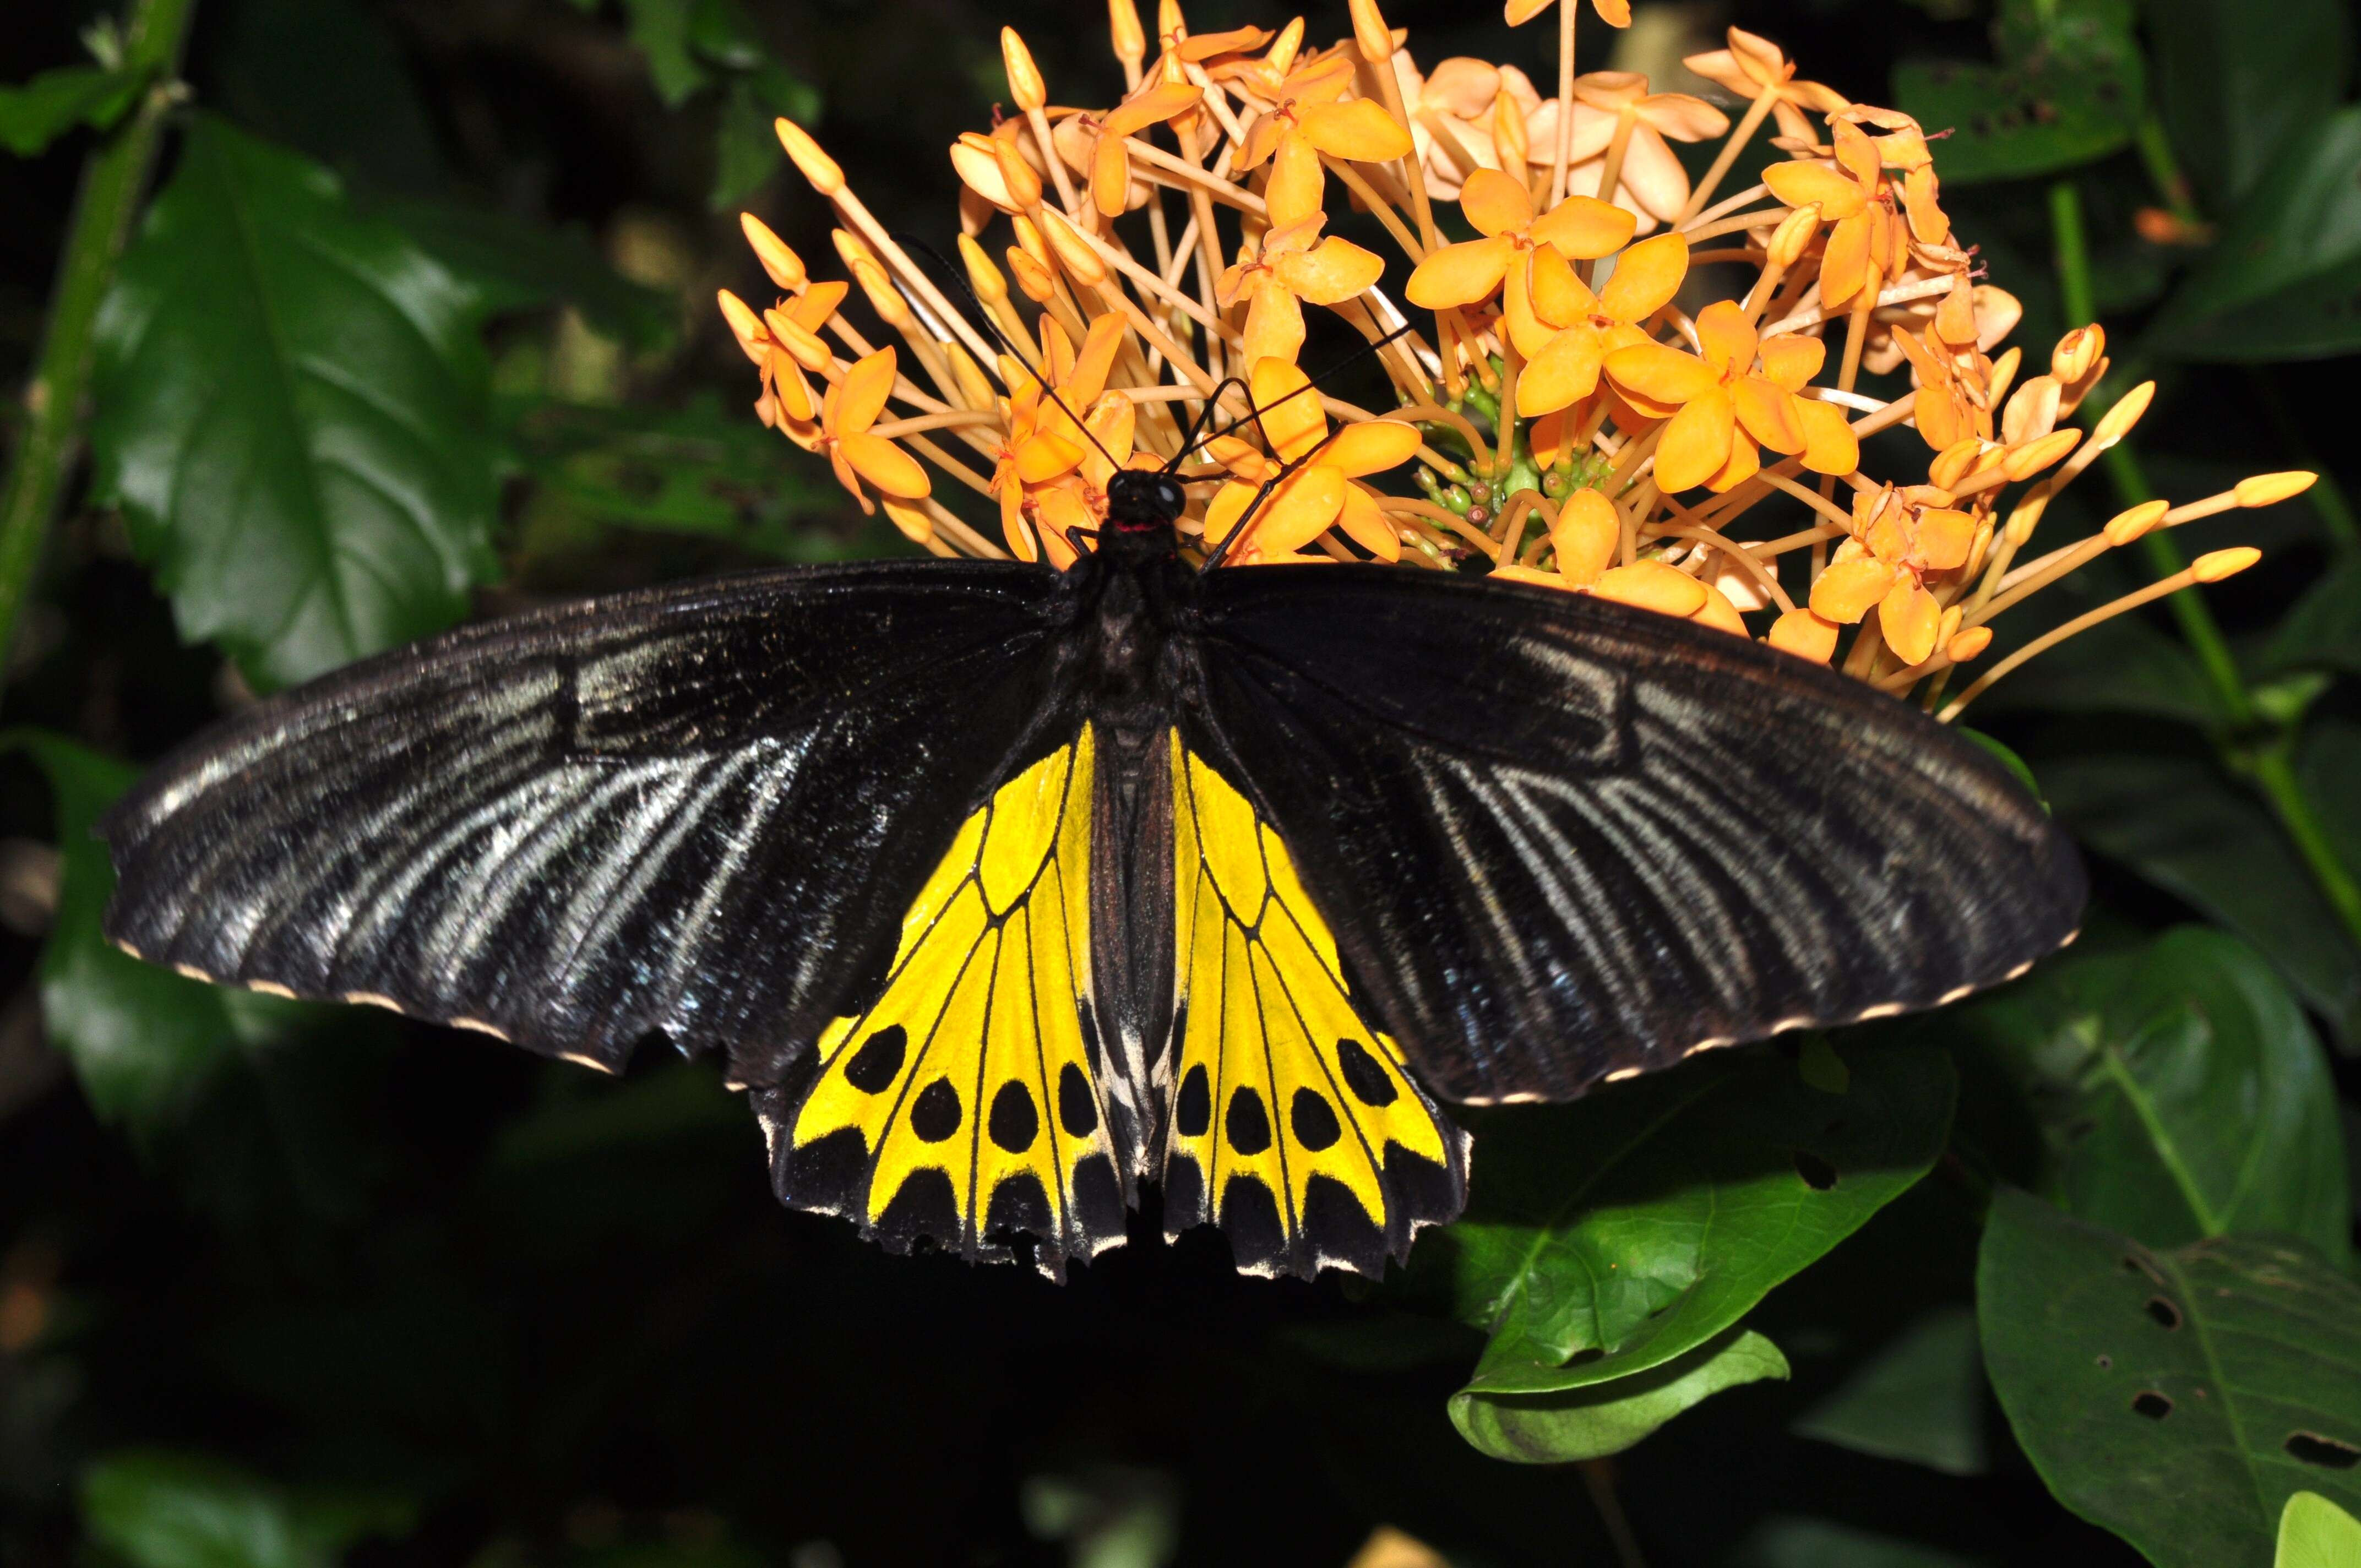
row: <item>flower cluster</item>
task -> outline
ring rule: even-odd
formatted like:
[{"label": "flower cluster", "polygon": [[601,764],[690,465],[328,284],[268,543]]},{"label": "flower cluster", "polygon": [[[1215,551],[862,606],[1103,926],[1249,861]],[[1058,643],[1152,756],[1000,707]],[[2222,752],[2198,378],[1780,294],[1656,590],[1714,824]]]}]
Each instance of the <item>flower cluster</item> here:
[{"label": "flower cluster", "polygon": [[[804,128],[777,123],[790,159],[841,220],[834,242],[849,281],[822,281],[754,215],[744,229],[779,298],[762,311],[724,291],[720,308],[761,377],[760,418],[830,463],[848,491],[936,553],[1069,562],[1093,539],[1115,467],[1178,465],[1191,500],[1179,528],[1192,552],[1228,541],[1226,561],[1379,560],[1411,569],[1466,569],[1624,600],[1769,642],[1937,707],[1956,666],[1985,655],[1993,618],[2092,558],[2158,528],[2299,493],[2312,475],[2266,475],[2191,505],[2134,507],[2090,539],[2027,557],[2050,500],[2139,421],[2153,385],[2133,388],[2086,428],[2068,422],[2110,368],[2100,327],[2070,331],[2041,361],[2004,345],[2020,313],[1950,226],[1930,136],[1913,120],[1803,79],[1775,44],[1738,29],[1686,65],[1726,97],[1728,110],[1620,71],[1575,72],[1573,0],[1558,0],[1557,93],[1546,98],[1517,66],[1447,58],[1422,72],[1373,0],[1353,0],[1351,38],[1311,49],[1303,22],[1194,35],[1173,0],[1161,0],[1153,53],[1132,0],[1109,0],[1124,96],[1105,111],[1059,105],[1016,32],[1002,35],[1012,113],[949,149],[962,189],[960,282],[893,241]],[[1394,406],[1355,407],[1306,373],[1307,308],[1326,313],[1370,345]],[[1946,717],[2025,657],[2104,616],[2252,564],[2244,548],[2220,551],[1995,663],[1941,711]],[[1916,429],[1927,458],[1899,475],[1863,470],[1864,438],[1898,425]],[[1767,120],[1777,157],[1752,177],[1733,172]],[[1694,183],[1669,143],[1722,143]],[[855,289],[895,342],[880,345],[844,314]],[[1911,383],[1892,400],[1861,390],[1863,370]],[[1620,0],[1592,0],[1609,23],[1628,21]],[[965,519],[937,490],[974,492]],[[1549,5],[1509,0],[1512,26]],[[1207,411],[1217,436],[1183,450]],[[1400,249],[1394,261],[1334,228]]]}]

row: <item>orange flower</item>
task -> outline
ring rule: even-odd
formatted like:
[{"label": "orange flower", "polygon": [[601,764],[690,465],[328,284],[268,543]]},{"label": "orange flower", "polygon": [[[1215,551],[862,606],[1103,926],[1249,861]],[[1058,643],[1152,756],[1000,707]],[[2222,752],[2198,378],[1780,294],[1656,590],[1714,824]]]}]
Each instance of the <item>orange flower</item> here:
[{"label": "orange flower", "polygon": [[1838,624],[1858,623],[1872,607],[1878,609],[1880,635],[1905,664],[1916,664],[1929,657],[1943,630],[1944,609],[1924,583],[1927,576],[1967,567],[1974,552],[1979,525],[1973,514],[1952,508],[1950,492],[1927,486],[1857,491],[1853,501],[1854,536],[1845,541],[1813,586],[1808,609],[1820,620]]},{"label": "orange flower", "polygon": [[1686,272],[1687,242],[1676,233],[1645,240],[1621,252],[1603,289],[1595,295],[1553,247],[1535,247],[1523,266],[1511,266],[1504,293],[1504,316],[1509,337],[1527,360],[1517,383],[1517,413],[1529,418],[1552,413],[1592,394],[1608,354],[1647,341],[1640,326],[1673,300]]},{"label": "orange flower", "polygon": [[1807,111],[1824,115],[1834,115],[1850,106],[1843,95],[1818,82],[1794,79],[1795,67],[1774,43],[1732,26],[1726,32],[1728,48],[1685,57],[1686,70],[1747,101],[1769,94],[1783,134],[1796,140],[1816,140],[1803,114]]},{"label": "orange flower", "polygon": [[1405,297],[1423,309],[1441,309],[1479,303],[1499,287],[1519,253],[1544,244],[1554,247],[1564,259],[1591,259],[1614,253],[1631,238],[1636,225],[1631,214],[1593,197],[1571,196],[1538,218],[1524,182],[1495,170],[1479,170],[1470,175],[1461,192],[1461,211],[1482,237],[1440,248],[1420,262],[1408,280]]},{"label": "orange flower", "polygon": [[1656,484],[1667,495],[1704,483],[1717,492],[1727,490],[1758,470],[1758,443],[1784,455],[1798,455],[1814,472],[1843,474],[1858,466],[1858,444],[1839,409],[1795,395],[1821,367],[1826,347],[1820,340],[1790,334],[1763,342],[1741,307],[1727,300],[1706,307],[1696,321],[1704,357],[1653,342],[1628,345],[1609,356],[1605,368],[1620,391],[1643,414],[1672,417],[1656,447]]},{"label": "orange flower", "polygon": [[1333,307],[1357,296],[1379,280],[1384,265],[1381,258],[1340,237],[1319,238],[1325,216],[1317,213],[1299,223],[1263,233],[1258,249],[1243,247],[1237,262],[1224,271],[1217,282],[1217,301],[1225,311],[1243,300],[1249,303],[1241,352],[1250,365],[1268,356],[1293,360],[1306,335],[1300,301]]},{"label": "orange flower", "polygon": [[[730,290],[719,291],[719,304],[741,345],[761,372],[763,391],[755,409],[764,424],[775,428],[808,425],[817,411],[804,371],[824,375],[834,358],[817,333],[834,313],[850,293],[850,285],[842,281],[807,283],[784,310],[774,307],[758,315]],[[795,254],[780,246],[787,259]]]},{"label": "orange flower", "polygon": [[1377,103],[1367,98],[1342,98],[1355,76],[1352,58],[1338,52],[1300,70],[1279,84],[1277,104],[1250,129],[1236,166],[1243,172],[1271,159],[1274,165],[1264,192],[1268,221],[1276,227],[1286,227],[1317,214],[1323,206],[1324,182],[1321,154],[1356,162],[1385,162],[1409,155],[1414,149],[1411,135]]},{"label": "orange flower", "polygon": [[[1528,126],[1543,101],[1527,76],[1514,65],[1498,66],[1469,57],[1451,57],[1439,61],[1422,77],[1406,49],[1395,52],[1392,61],[1431,198],[1455,200],[1466,177],[1478,168],[1525,168],[1532,150]],[[1511,159],[1503,157],[1499,142],[1515,137],[1509,126],[1528,132],[1523,150]]]},{"label": "orange flower", "polygon": [[[1506,0],[1504,10],[1506,21],[1511,27],[1520,26],[1549,8],[1553,0]],[[1627,28],[1631,25],[1629,0],[1592,0],[1593,8],[1602,20],[1618,28]],[[1571,4],[1573,0],[1562,0],[1562,3]]]},{"label": "orange flower", "polygon": [[1334,525],[1383,562],[1400,559],[1400,539],[1370,491],[1354,480],[1399,466],[1417,453],[1422,439],[1415,425],[1388,418],[1352,422],[1332,439],[1325,413],[1304,372],[1288,360],[1267,356],[1255,362],[1249,377],[1253,399],[1277,462],[1235,440],[1218,444],[1214,455],[1232,473],[1207,508],[1203,539],[1211,546],[1225,539],[1284,463],[1312,455],[1272,489],[1252,521],[1248,536],[1228,557],[1234,561],[1271,561],[1294,555]]},{"label": "orange flower", "polygon": [[[1099,213],[1112,218],[1127,210],[1132,186],[1127,138],[1157,124],[1166,123],[1191,111],[1202,101],[1201,92],[1192,82],[1153,86],[1137,94],[1096,122],[1089,167],[1093,202]],[[1093,124],[1088,115],[1075,121],[1089,129]]]},{"label": "orange flower", "polygon": [[[1773,196],[1792,209],[1816,204],[1823,220],[1833,222],[1820,269],[1822,304],[1833,311],[1858,295],[1872,270],[1880,280],[1892,280],[1905,258],[1912,237],[1932,245],[1947,236],[1950,227],[1938,203],[1936,178],[1922,138],[1913,129],[1874,142],[1847,119],[1832,123],[1834,160],[1776,163],[1764,170],[1764,182]],[[1885,158],[1879,142],[1892,144],[1894,157],[1922,159],[1910,168],[1899,192],[1883,175]]]},{"label": "orange flower", "polygon": [[875,510],[860,483],[864,479],[885,496],[904,501],[928,497],[931,488],[924,467],[887,439],[869,433],[884,406],[896,378],[896,353],[890,345],[858,360],[826,393],[819,411],[820,449],[827,455],[839,479],[868,513]]},{"label": "orange flower", "polygon": [[[1632,72],[1591,72],[1576,78],[1569,155],[1569,189],[1590,190],[1640,215],[1646,228],[1674,219],[1686,208],[1691,191],[1688,174],[1667,139],[1696,143],[1728,131],[1729,119],[1705,101],[1682,93],[1648,93],[1648,78]],[[1536,170],[1554,168],[1560,103],[1554,96],[1540,104],[1529,122],[1529,162]],[[1615,187],[1611,192],[1598,189],[1618,137],[1624,143]]]},{"label": "orange flower", "polygon": [[[1038,557],[1033,523],[1038,521],[1053,563],[1062,565],[1074,555],[1066,535],[1071,525],[1093,526],[1098,516],[1088,508],[1088,489],[1102,492],[1115,463],[1128,459],[1134,436],[1133,408],[1127,397],[1102,396],[1124,333],[1122,319],[1111,314],[1094,320],[1080,350],[1075,350],[1055,320],[1045,317],[1041,325],[1053,398],[1027,368],[1004,355],[1002,375],[1012,391],[1003,401],[1007,435],[994,454],[996,463],[988,488],[999,502],[1004,533],[1012,552],[1026,561]],[[1078,473],[1084,483],[1082,495],[1060,482]],[[1079,410],[1085,428],[1078,427],[1069,410]],[[1052,500],[1047,493],[1054,486],[1064,499]],[[1039,516],[1045,503],[1055,516]]]}]

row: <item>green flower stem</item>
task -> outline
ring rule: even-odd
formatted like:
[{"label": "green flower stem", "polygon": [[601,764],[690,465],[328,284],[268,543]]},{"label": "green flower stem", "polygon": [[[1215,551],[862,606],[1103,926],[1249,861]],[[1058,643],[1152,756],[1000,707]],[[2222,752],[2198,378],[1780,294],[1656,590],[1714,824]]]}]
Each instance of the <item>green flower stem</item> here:
[{"label": "green flower stem", "polygon": [[2136,146],[2154,186],[2174,217],[2186,225],[2198,226],[2203,220],[2194,203],[2191,185],[2180,166],[2162,122],[2153,109],[2142,115],[2136,129]]},{"label": "green flower stem", "polygon": [[177,70],[195,0],[135,0],[126,29],[126,62],[148,82],[141,105],[107,136],[88,159],[53,293],[46,335],[25,400],[26,420],[0,508],[0,663],[13,647],[16,619],[56,512],[80,441],[98,313],[136,216],[156,154],[166,114],[178,95]]},{"label": "green flower stem", "polygon": [[[2212,685],[2230,727],[2214,740],[2224,763],[2250,780],[2266,800],[2354,942],[2361,945],[2361,885],[2337,855],[2311,799],[2295,775],[2291,759],[2291,733],[2281,732],[2261,746],[2251,745],[2253,731],[2263,720],[2218,622],[2202,595],[2183,591],[2165,600]],[[2053,182],[2048,192],[2058,275],[2068,322],[2079,323],[2096,321],[2086,229],[2079,190],[2069,177]],[[2118,443],[2102,459],[2121,503],[2127,508],[2149,500],[2155,493],[2129,444]],[[2153,530],[2140,544],[2159,577],[2184,570],[2188,560],[2172,535]],[[2087,397],[2083,406],[2094,419],[2114,403],[2114,395],[2103,383]]]}]

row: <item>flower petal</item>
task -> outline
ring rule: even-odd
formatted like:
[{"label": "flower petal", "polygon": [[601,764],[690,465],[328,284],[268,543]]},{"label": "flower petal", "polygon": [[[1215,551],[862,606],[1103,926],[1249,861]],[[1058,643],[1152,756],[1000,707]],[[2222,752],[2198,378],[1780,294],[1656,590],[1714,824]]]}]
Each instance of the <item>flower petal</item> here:
[{"label": "flower petal", "polygon": [[1953,569],[1966,564],[1978,524],[1970,513],[1953,509],[1930,509],[1921,511],[1918,517],[1916,554],[1927,569],[1938,571]]},{"label": "flower petal", "polygon": [[1323,105],[1302,115],[1299,133],[1322,154],[1357,162],[1386,162],[1407,156],[1414,149],[1411,137],[1378,103],[1364,97]]},{"label": "flower petal", "polygon": [[1379,419],[1348,423],[1320,452],[1316,461],[1319,466],[1334,468],[1345,476],[1356,477],[1383,472],[1409,461],[1418,451],[1423,438],[1416,426],[1400,420]]},{"label": "flower petal", "polygon": [[1697,578],[1655,560],[1644,560],[1600,573],[1592,589],[1598,597],[1680,618],[1693,616],[1705,601],[1706,588]]},{"label": "flower petal", "polygon": [[1617,257],[1613,269],[1598,297],[1599,313],[1629,324],[1643,322],[1672,301],[1685,279],[1690,249],[1685,237],[1676,233],[1658,236],[1633,245]]},{"label": "flower petal", "polygon": [[1879,606],[1879,630],[1888,645],[1906,665],[1916,665],[1929,657],[1937,641],[1941,612],[1933,597],[1914,579],[1905,576],[1893,586]]},{"label": "flower petal", "polygon": [[[1669,495],[1696,487],[1717,476],[1730,460],[1735,418],[1730,393],[1715,385],[1685,404],[1666,426],[1656,451],[1655,477],[1660,489]],[[1622,354],[1609,360],[1610,374],[1615,362]]]},{"label": "flower petal", "polygon": [[1636,227],[1637,216],[1614,204],[1587,196],[1569,196],[1546,214],[1532,222],[1527,232],[1533,242],[1549,244],[1570,259],[1588,259],[1610,255],[1629,242]]},{"label": "flower petal", "polygon": [[1429,255],[1412,272],[1405,287],[1405,295],[1414,305],[1432,310],[1475,304],[1488,298],[1500,283],[1516,246],[1507,237],[1490,237],[1447,246]]},{"label": "flower petal", "polygon": [[1359,485],[1348,485],[1336,524],[1352,539],[1378,559],[1390,564],[1400,561],[1401,543],[1399,530],[1392,524],[1370,492]]},{"label": "flower petal", "polygon": [[1828,235],[1820,272],[1823,308],[1833,311],[1843,306],[1861,291],[1868,272],[1872,227],[1869,214],[1857,214],[1836,224]]},{"label": "flower petal", "polygon": [[1323,465],[1315,464],[1301,469],[1278,485],[1249,525],[1246,541],[1257,553],[1267,555],[1290,553],[1313,541],[1334,522],[1344,506],[1348,482],[1344,475]]},{"label": "flower petal", "polygon": [[918,499],[930,494],[930,483],[923,466],[890,441],[881,437],[856,433],[838,436],[836,451],[861,477],[884,494],[903,499]]},{"label": "flower petal", "polygon": [[1756,474],[1761,468],[1760,452],[1756,444],[1742,428],[1734,426],[1728,459],[1720,469],[1706,481],[1707,488],[1716,494],[1725,493]]},{"label": "flower petal", "polygon": [[1503,323],[1509,338],[1520,354],[1529,360],[1538,356],[1548,345],[1554,334],[1554,329],[1538,318],[1532,305],[1530,286],[1531,268],[1535,258],[1554,253],[1548,247],[1543,247],[1513,255],[1506,270],[1502,293]]},{"label": "flower petal", "polygon": [[1752,371],[1759,338],[1743,308],[1733,302],[1725,300],[1708,304],[1696,317],[1703,360],[1724,376]]},{"label": "flower petal", "polygon": [[1256,289],[1243,334],[1242,353],[1251,364],[1267,357],[1291,361],[1301,350],[1306,334],[1301,308],[1294,294],[1280,282]]},{"label": "flower petal", "polygon": [[1122,136],[1101,135],[1093,153],[1091,182],[1092,201],[1099,213],[1111,217],[1123,214],[1131,180],[1127,143]]},{"label": "flower petal", "polygon": [[1773,196],[1791,209],[1817,203],[1824,219],[1836,222],[1861,213],[1866,202],[1861,186],[1846,174],[1817,161],[1790,161],[1770,165],[1763,170],[1763,182]]},{"label": "flower petal", "polygon": [[1690,618],[1693,621],[1741,637],[1750,636],[1750,632],[1741,616],[1731,601],[1711,584],[1703,584],[1704,600]]},{"label": "flower petal", "polygon": [[1289,135],[1281,138],[1265,192],[1268,220],[1274,227],[1285,227],[1305,220],[1321,212],[1324,192],[1324,176],[1317,150],[1301,135]]},{"label": "flower petal", "polygon": [[1772,625],[1767,640],[1772,646],[1785,652],[1820,663],[1827,663],[1832,658],[1839,637],[1839,625],[1808,608],[1800,608],[1783,613]]},{"label": "flower petal", "polygon": [[1738,421],[1748,434],[1762,444],[1786,456],[1806,451],[1808,441],[1797,409],[1801,400],[1784,389],[1760,376],[1739,377],[1730,389]]},{"label": "flower petal", "polygon": [[1306,373],[1290,361],[1266,356],[1253,362],[1248,382],[1257,422],[1278,456],[1291,460],[1316,446],[1329,433],[1323,407]]},{"label": "flower petal", "polygon": [[835,406],[829,425],[829,433],[840,436],[866,431],[884,409],[895,379],[896,351],[888,345],[853,363],[836,389]]},{"label": "flower petal", "polygon": [[[1553,246],[1535,247],[1529,254],[1530,302],[1536,314],[1549,325],[1562,327],[1580,323],[1599,308],[1599,300],[1579,279],[1564,255]],[[1631,253],[1618,261],[1619,269]]]},{"label": "flower petal", "polygon": [[1621,525],[1617,510],[1598,488],[1584,488],[1570,494],[1549,530],[1557,571],[1574,584],[1587,586],[1609,566],[1620,546]]},{"label": "flower petal", "polygon": [[1279,256],[1272,266],[1281,282],[1301,298],[1321,305],[1336,305],[1357,296],[1378,281],[1385,266],[1381,257],[1345,239],[1332,236],[1305,251]]},{"label": "flower petal", "polygon": [[1014,469],[1019,480],[1027,485],[1045,483],[1071,471],[1082,460],[1083,448],[1058,434],[1040,433],[1019,442],[1014,449]]},{"label": "flower petal", "polygon": [[1491,237],[1525,231],[1534,221],[1531,197],[1523,182],[1496,170],[1479,169],[1470,173],[1462,188],[1460,203],[1464,214],[1481,236]]},{"label": "flower petal", "polygon": [[1216,544],[1228,536],[1259,489],[1259,484],[1235,481],[1224,484],[1207,507],[1202,537],[1208,545]]},{"label": "flower petal", "polygon": [[1763,373],[1771,382],[1790,391],[1800,390],[1823,367],[1827,347],[1821,338],[1796,334],[1785,334],[1762,342],[1756,353]]},{"label": "flower petal", "polygon": [[1626,391],[1660,404],[1681,405],[1719,388],[1719,378],[1701,358],[1663,344],[1641,343],[1615,350],[1606,357],[1605,367],[1607,375]]},{"label": "flower petal", "polygon": [[1530,419],[1563,410],[1596,390],[1605,347],[1597,330],[1586,324],[1560,331],[1521,370],[1517,385],[1517,410],[1520,416]]},{"label": "flower petal", "polygon": [[1842,476],[1856,471],[1860,464],[1859,442],[1839,406],[1814,400],[1797,399],[1796,410],[1806,440],[1802,461],[1806,468],[1817,474]]},{"label": "flower petal", "polygon": [[1898,575],[1893,566],[1874,557],[1865,556],[1829,565],[1814,583],[1809,599],[1810,609],[1823,620],[1840,624],[1855,624],[1891,589]]}]

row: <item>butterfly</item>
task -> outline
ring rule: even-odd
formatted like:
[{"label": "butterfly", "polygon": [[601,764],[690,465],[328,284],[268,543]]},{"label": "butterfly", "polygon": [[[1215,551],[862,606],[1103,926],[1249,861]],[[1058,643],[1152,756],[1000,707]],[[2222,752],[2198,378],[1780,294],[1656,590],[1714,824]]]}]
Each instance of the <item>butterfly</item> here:
[{"label": "butterfly", "polygon": [[2071,936],[2086,888],[2078,858],[2036,799],[1984,749],[1867,685],[1733,635],[1620,604],[1528,585],[1372,565],[1191,565],[1175,527],[1187,501],[1174,463],[1112,476],[1106,525],[1070,565],[928,559],[791,568],[628,593],[467,627],[357,664],[237,714],[159,765],[99,823],[118,875],[105,929],[126,951],[197,978],[276,994],[374,1003],[611,1072],[654,1034],[687,1053],[719,1051],[765,1132],[774,1190],[789,1206],[846,1216],[887,1247],[1029,1261],[1049,1276],[1124,1241],[1143,1183],[1161,1184],[1165,1233],[1217,1224],[1246,1273],[1378,1272],[1465,1204],[1470,1146],[1445,1104],[1558,1101],[1721,1045],[1939,1004],[2021,971]]}]

